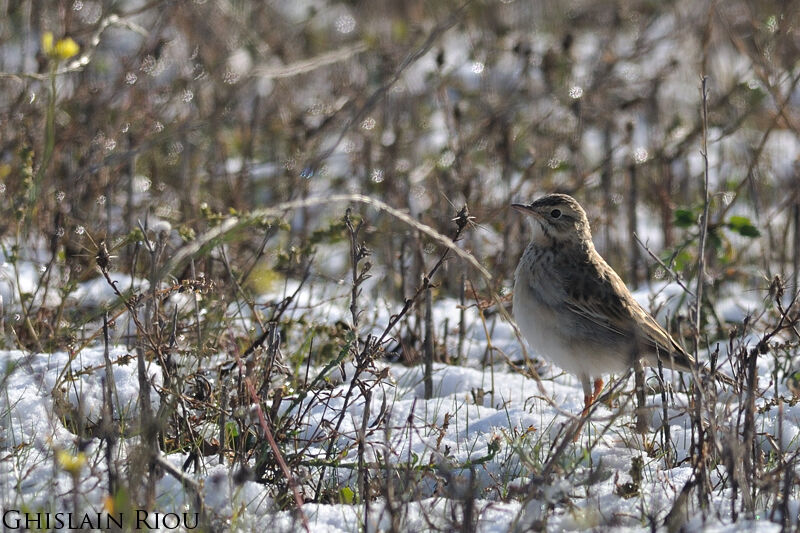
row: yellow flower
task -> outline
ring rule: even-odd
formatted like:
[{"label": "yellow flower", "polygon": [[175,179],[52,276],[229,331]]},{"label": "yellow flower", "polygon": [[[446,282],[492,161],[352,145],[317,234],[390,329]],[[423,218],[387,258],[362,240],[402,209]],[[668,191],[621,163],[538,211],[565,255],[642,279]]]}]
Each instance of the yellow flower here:
[{"label": "yellow flower", "polygon": [[80,50],[79,46],[72,38],[68,37],[54,42],[54,38],[53,33],[48,31],[43,33],[41,41],[43,53],[51,58],[59,61],[68,59],[78,54]]},{"label": "yellow flower", "polygon": [[78,475],[82,467],[86,464],[87,460],[86,455],[82,452],[77,453],[77,455],[73,455],[69,452],[65,450],[58,450],[56,453],[56,459],[59,466],[73,476]]},{"label": "yellow flower", "polygon": [[114,507],[115,509],[114,498],[110,495],[106,495],[106,496],[103,501],[103,508],[109,515],[114,514]]},{"label": "yellow flower", "polygon": [[72,38],[68,37],[58,41],[55,46],[55,54],[59,59],[64,60],[68,59],[78,54],[80,50],[79,46]]},{"label": "yellow flower", "polygon": [[43,52],[47,55],[52,55],[54,46],[54,38],[53,33],[48,31],[43,34],[41,39]]}]

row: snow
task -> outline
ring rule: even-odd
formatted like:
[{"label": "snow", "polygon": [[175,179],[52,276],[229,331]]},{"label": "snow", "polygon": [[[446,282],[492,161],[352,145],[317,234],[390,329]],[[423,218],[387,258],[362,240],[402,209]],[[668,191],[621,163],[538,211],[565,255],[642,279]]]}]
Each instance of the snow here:
[{"label": "snow", "polygon": [[[327,375],[317,391],[302,400],[288,387],[279,414],[299,417],[295,441],[282,441],[286,454],[302,448],[307,462],[301,466],[302,515],[314,531],[459,530],[469,502],[479,531],[610,529],[642,532],[661,525],[693,475],[691,395],[681,383],[689,378],[664,370],[665,381],[673,386],[664,411],[661,393],[648,394],[647,435],[634,431],[633,379],[621,383],[607,403],[598,405],[576,442],[569,442],[549,478],[541,472],[584,404],[580,381],[539,357],[495,310],[465,309],[463,360],[455,364],[462,311],[456,299],[436,293],[433,327],[451,360],[433,364],[432,396],[425,400],[424,367],[400,364],[387,352],[361,380],[372,387],[369,408],[362,388],[350,386],[359,369],[349,358]],[[76,421],[93,429],[102,418],[105,360],[96,315],[67,351],[0,351],[0,508],[69,509],[76,479],[57,463],[58,452],[88,456],[76,482],[83,507],[102,509],[108,474],[104,446],[98,438],[75,436]],[[632,123],[631,141],[614,132],[612,163],[618,169],[638,147],[652,153],[683,142],[698,107],[696,54],[698,43],[684,32],[685,18],[706,17],[700,4],[682,3],[674,15],[662,15],[641,34],[620,31],[609,44],[591,32],[574,37],[568,86],[582,89],[573,95],[586,108],[610,106],[621,123]],[[386,179],[407,179],[410,186],[408,206],[413,217],[427,215],[431,206],[430,175],[449,168],[455,159],[448,107],[475,105],[464,93],[484,91],[489,104],[520,88],[524,64],[509,50],[521,36],[511,28],[502,50],[480,50],[464,28],[455,26],[405,71],[384,98],[398,100],[431,92],[431,81],[456,80],[445,84],[448,105],[433,104],[424,119],[424,131],[412,144],[402,137],[403,124],[380,124],[386,146],[403,141],[395,169],[386,169]],[[1,315],[15,326],[22,320],[20,301],[33,294],[30,307],[93,310],[114,304],[121,314],[110,336],[115,419],[124,429],[113,460],[136,465],[140,393],[133,325],[104,277],[85,280],[62,302],[59,290],[38,291],[49,261],[46,245],[33,243],[24,257],[12,259],[4,248],[0,264]],[[297,293],[286,312],[281,351],[296,355],[317,325],[353,325],[349,308],[348,257],[339,244],[319,243],[312,280],[281,279],[258,297],[264,307]],[[238,468],[210,453],[188,477],[198,481],[203,501],[218,522],[233,530],[297,531],[303,522],[295,511],[286,511],[274,486],[237,478]],[[785,374],[797,366],[796,348],[779,336],[787,357],[759,356],[755,422],[756,446],[767,462],[800,451],[800,406],[785,384]],[[651,77],[659,77],[659,111],[682,123],[670,132],[652,131],[643,115],[615,110],[619,102],[593,102],[590,84],[603,50],[618,58],[608,83],[620,83],[619,101],[645,97]],[[546,94],[512,110],[521,136],[530,123],[568,139],[585,126],[566,104],[571,95],[550,93],[539,69],[534,69],[527,91]],[[727,189],[727,180],[739,181],[764,133],[748,128],[729,133],[721,126],[710,128],[708,159],[712,189]],[[412,472],[393,488],[410,493],[405,504],[378,494],[365,503],[313,503],[321,468],[310,461],[326,459],[330,448],[339,467],[329,466],[321,483],[335,496],[344,487],[358,493],[357,461],[371,463],[368,475],[378,479],[388,467]],[[529,148],[529,160],[551,161],[548,186],[574,187],[576,158],[586,168],[599,167],[606,156],[602,131],[587,122],[578,155],[564,144]],[[319,135],[320,151],[335,148],[307,185],[309,195],[323,196],[336,190],[331,178],[347,178],[345,187],[358,190],[353,169],[365,141],[355,127],[342,138],[334,129]],[[730,489],[715,490],[707,513],[690,501],[686,531],[777,531],[780,525],[767,519],[773,510],[756,501],[754,517],[732,521]],[[734,349],[755,347],[763,333],[764,292],[745,291],[735,284],[723,284],[714,309],[724,329],[752,320],[754,330],[729,342]],[[795,132],[777,126],[766,139],[756,172],[771,186],[794,179],[800,146]],[[402,304],[380,293],[381,279],[394,274],[390,266],[375,264],[362,288],[359,340],[381,333]],[[294,88],[297,105],[308,110],[304,125],[314,130],[351,100],[335,91],[332,80],[319,76]],[[517,170],[505,177],[490,157],[481,170],[484,205],[496,206],[514,192],[525,198],[537,195],[543,182]],[[343,34],[354,31],[350,10],[340,6],[314,14],[316,2],[304,0],[270,5],[289,21]],[[687,292],[676,282],[652,282],[633,291],[638,302],[661,322],[687,315]],[[753,69],[746,56],[718,46],[710,58],[712,92],[723,95]],[[216,172],[243,173],[264,184],[302,161],[261,161],[232,156]],[[157,478],[156,506],[160,512],[181,512],[192,507],[192,497],[180,481],[165,474]],[[509,252],[494,221],[481,220],[466,244],[479,259]],[[226,326],[232,334],[256,336],[263,333],[255,315],[262,307],[226,301]],[[739,409],[746,396],[719,389],[712,414],[736,443]],[[235,81],[246,76],[255,61],[249,48],[233,47],[223,59]],[[640,205],[638,228],[643,242],[657,250],[664,237],[649,208]],[[149,402],[155,412],[162,406],[163,374],[156,357],[149,353],[145,371],[151,387]],[[530,44],[534,52],[527,67],[537,66],[549,49],[558,49],[562,36],[541,32]],[[697,149],[673,162],[675,174],[702,175],[705,162]],[[145,206],[157,200],[150,177],[136,175],[132,205]],[[147,292],[149,282],[117,272],[110,274],[119,291]],[[215,369],[234,357],[222,349],[203,362],[213,388],[219,384]],[[789,224],[782,214],[749,212],[739,204],[730,214],[761,217],[776,228]],[[10,71],[27,62],[29,72],[37,68],[31,57],[0,51]],[[179,368],[198,364],[186,339],[179,339]],[[719,368],[728,373],[732,364],[726,338],[710,343],[720,349]],[[620,493],[638,460],[642,478],[629,498]],[[131,33],[110,29],[108,34],[124,48],[139,47]],[[194,429],[206,442],[216,437],[220,428],[206,419]],[[166,304],[182,310],[201,295],[172,294]],[[152,72],[166,85],[178,70],[166,62]],[[180,471],[188,455],[178,451],[163,458]],[[715,484],[729,475],[724,464],[713,464],[711,475]],[[457,134],[466,139],[482,130],[465,120]],[[386,350],[401,351],[403,333],[398,326]],[[347,72],[354,79],[370,77],[368,62]],[[363,458],[355,446],[369,410]],[[293,226],[302,226],[309,214],[300,210],[288,215]],[[166,222],[151,219],[150,228],[177,235]],[[265,185],[256,203],[270,204],[275,193]],[[664,451],[658,442],[665,421],[671,437]],[[277,84],[266,77],[257,82],[266,96]],[[256,420],[255,406],[244,404],[238,414]],[[638,39],[652,48],[641,57],[634,55]],[[416,316],[408,316],[401,327],[419,330]],[[309,365],[311,377],[323,372],[325,361]],[[737,250],[752,242],[730,237]],[[796,499],[788,503],[793,518],[800,510]],[[458,206],[463,199],[455,191],[448,199]],[[189,49],[164,53],[188,58]],[[523,361],[526,350],[537,378]],[[169,113],[189,113],[185,105]],[[169,47],[187,46],[178,38]],[[339,419],[338,435],[329,435]],[[52,272],[54,285],[63,272]],[[763,90],[753,79],[749,88]],[[648,385],[658,386],[651,372]]]},{"label": "snow", "polygon": [[[479,531],[507,531],[517,524],[533,525],[549,505],[557,508],[548,518],[548,528],[577,529],[613,524],[632,530],[642,529],[641,509],[661,521],[672,508],[678,493],[692,475],[692,468],[680,463],[690,455],[691,423],[686,411],[689,397],[678,389],[667,406],[676,467],[667,468],[661,459],[649,457],[641,437],[632,431],[631,383],[625,384],[623,396],[610,404],[599,406],[581,437],[564,456],[565,466],[574,473],[532,492],[532,464],[543,464],[561,431],[583,407],[579,380],[546,363],[539,365],[542,383],[511,368],[498,355],[493,365],[483,363],[489,341],[512,360],[521,357],[521,348],[509,324],[493,318],[488,329],[474,307],[467,310],[466,365],[436,363],[433,368],[433,396],[425,401],[422,367],[377,361],[378,368],[388,368],[388,378],[374,384],[369,425],[377,421],[379,405],[385,405],[384,429],[369,432],[364,459],[367,463],[382,459],[399,466],[410,460],[435,466],[436,476],[424,475],[415,483],[421,498],[393,511],[406,529],[451,528],[464,511],[463,501],[473,475],[478,498],[473,503]],[[70,476],[52,465],[55,450],[75,450],[77,441],[54,407],[54,389],[90,424],[97,424],[102,413],[103,348],[91,345],[72,355],[0,351],[0,368],[5,369],[2,405],[2,448],[15,451],[13,460],[0,463],[8,483],[2,494],[3,507],[61,508],[73,485]],[[297,516],[277,508],[269,487],[250,481],[234,482],[232,468],[210,455],[194,478],[200,480],[206,507],[240,531],[266,523],[279,532],[298,528]],[[370,501],[368,518],[363,504],[304,504],[303,513],[312,528],[322,531],[355,531],[367,522],[369,531],[390,528],[392,516],[383,498]],[[291,314],[319,321],[346,320],[347,286],[321,283],[300,286],[291,280],[271,297],[299,291]],[[337,419],[356,368],[349,362],[344,366],[348,379],[334,386],[328,402],[311,403],[303,417],[299,439],[309,441],[308,457],[324,458],[328,441],[314,443],[321,427]],[[135,428],[139,387],[135,359],[123,362],[132,353],[121,345],[110,349],[116,393],[116,413]],[[774,408],[757,415],[757,432],[774,438],[760,440],[766,453],[774,443],[790,453],[800,448],[800,406],[784,405],[780,421]],[[91,506],[101,505],[106,472],[100,440],[92,439],[86,449],[91,467],[81,473],[80,489]],[[358,391],[349,403],[340,428],[339,447],[346,450],[342,464],[358,462],[356,440],[365,411],[365,399]],[[180,482],[168,475],[158,479],[156,504],[161,512],[185,510],[190,500]],[[671,314],[677,311],[671,306],[682,290],[675,284],[665,283],[635,292],[641,304]],[[728,531],[730,502],[722,494],[715,502],[706,530]],[[444,297],[434,304],[438,332],[446,319],[452,328],[459,321],[457,302]],[[620,497],[618,486],[631,480],[629,470],[636,457],[644,462],[639,492],[631,498]],[[371,320],[363,327],[376,333],[389,317],[390,307],[365,298]],[[95,279],[79,288],[82,302],[105,302],[109,295]],[[328,482],[340,487],[358,487],[355,470],[330,468]],[[661,397],[657,393],[647,399],[652,408],[649,424],[654,438],[661,425]],[[738,397],[720,394],[719,417],[734,413]],[[118,454],[121,459],[134,449],[139,438],[132,433],[121,439]],[[155,362],[148,363],[147,373],[153,385],[159,387],[162,373]],[[536,499],[501,498],[502,491],[537,494]],[[166,458],[179,469],[187,456],[178,452]],[[770,376],[771,363],[761,360],[761,376]],[[156,411],[161,400],[151,391],[151,405]],[[302,342],[291,335],[286,343]],[[322,368],[311,367],[312,376]]]}]

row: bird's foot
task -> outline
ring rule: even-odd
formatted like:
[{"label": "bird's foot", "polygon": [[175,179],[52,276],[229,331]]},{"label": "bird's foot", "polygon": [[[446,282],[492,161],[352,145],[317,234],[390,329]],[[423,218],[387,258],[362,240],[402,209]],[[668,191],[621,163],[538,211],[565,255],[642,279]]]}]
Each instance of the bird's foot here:
[{"label": "bird's foot", "polygon": [[590,408],[599,397],[600,393],[602,390],[604,383],[602,379],[599,378],[594,380],[593,387],[593,392],[590,394],[584,394],[584,407],[582,413],[582,417],[587,417],[589,412]]},{"label": "bird's foot", "polygon": [[594,385],[593,383],[594,388],[592,402],[594,402],[599,396],[604,384],[603,380],[600,378],[598,378],[594,380]]}]

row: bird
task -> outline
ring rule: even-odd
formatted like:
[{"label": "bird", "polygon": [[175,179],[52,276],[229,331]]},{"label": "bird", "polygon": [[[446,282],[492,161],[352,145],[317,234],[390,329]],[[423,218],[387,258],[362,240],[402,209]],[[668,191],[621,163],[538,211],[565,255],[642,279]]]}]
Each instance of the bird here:
[{"label": "bird", "polygon": [[[528,204],[513,203],[511,207],[527,216],[531,223],[532,235],[515,271],[512,305],[514,319],[531,348],[580,380],[584,395],[584,417],[601,392],[604,374],[620,374],[638,365],[656,367],[660,358],[664,368],[687,372],[697,367],[695,360],[634,298],[620,277],[595,249],[586,212],[574,198],[565,194],[548,194]],[[719,375],[721,380],[733,383],[727,376]]]}]

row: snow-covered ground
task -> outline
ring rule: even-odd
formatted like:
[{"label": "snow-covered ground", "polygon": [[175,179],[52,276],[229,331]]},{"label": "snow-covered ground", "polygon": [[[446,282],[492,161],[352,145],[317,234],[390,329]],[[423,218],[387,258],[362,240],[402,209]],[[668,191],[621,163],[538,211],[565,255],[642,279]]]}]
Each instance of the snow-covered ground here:
[{"label": "snow-covered ground", "polygon": [[[471,2],[444,17],[447,3],[291,2],[123,2],[107,13],[101,2],[76,0],[58,11],[8,1],[1,54],[8,128],[0,128],[0,201],[7,215],[0,244],[0,343],[38,348],[0,350],[0,510],[9,521],[26,513],[119,511],[121,502],[107,500],[111,473],[135,488],[143,485],[139,348],[147,344],[107,280],[78,270],[74,244],[90,257],[98,248],[86,236],[105,234],[112,255],[129,256],[137,219],[157,234],[168,256],[185,242],[178,229],[204,231],[221,219],[286,200],[325,198],[345,192],[371,195],[430,225],[448,220],[444,211],[468,203],[476,220],[457,245],[508,277],[524,240],[504,210],[509,203],[564,189],[582,197],[603,253],[633,245],[623,208],[638,178],[637,237],[655,252],[695,252],[694,225],[671,232],[678,241],[663,251],[673,210],[695,215],[707,166],[719,257],[709,270],[715,316],[705,316],[716,339],[700,350],[701,360],[719,349],[719,368],[729,375],[781,318],[765,288],[774,272],[791,272],[790,236],[798,232],[792,209],[800,141],[789,112],[796,101],[796,29],[766,2],[717,9],[700,1],[625,3]],[[649,373],[645,434],[635,431],[633,378],[608,379],[607,394],[573,442],[569,433],[584,404],[579,380],[536,356],[496,308],[466,307],[436,288],[432,312],[436,355],[428,399],[420,354],[425,327],[415,309],[394,328],[375,359],[360,368],[354,356],[404,307],[400,296],[384,294],[395,260],[406,261],[396,236],[415,231],[382,213],[367,223],[367,240],[382,240],[359,301],[360,323],[353,341],[347,252],[337,238],[313,243],[313,272],[306,283],[269,271],[272,287],[217,294],[216,309],[191,290],[164,296],[160,326],[175,374],[187,383],[167,384],[160,360],[149,351],[144,369],[152,412],[179,413],[203,454],[192,467],[186,442],[162,442],[152,513],[192,513],[197,490],[215,529],[297,531],[418,531],[637,530],[778,531],[783,520],[799,530],[800,368],[794,327],[770,338],[759,354],[754,406],[747,407],[748,393],[720,387],[697,417],[689,377],[664,371],[669,392]],[[234,355],[260,335],[269,311],[293,293],[280,318],[282,363],[263,392],[261,408],[287,423],[276,437],[305,504],[296,512],[260,427],[257,408],[234,393],[240,381]],[[58,29],[75,33],[88,63],[54,80],[55,153],[49,167],[33,140],[49,110],[38,32]],[[342,214],[320,200],[318,208],[281,211],[291,229],[269,242],[264,256],[272,260]],[[691,300],[677,283],[652,282],[634,294],[662,322],[686,314]],[[110,374],[116,441],[110,455],[102,438],[105,390]],[[121,293],[151,297],[148,281],[115,271],[109,276]],[[39,348],[31,320],[68,335]],[[700,124],[699,79],[708,76],[710,124]],[[42,196],[28,205],[20,200],[34,193],[14,182],[27,168]],[[107,359],[99,310],[114,301]],[[737,234],[729,227],[732,215],[751,223],[765,238]],[[265,454],[277,482],[255,479],[256,457]],[[700,452],[694,446],[700,426],[715,433]],[[193,342],[216,331],[213,355]],[[707,462],[708,478],[697,481],[697,454]],[[266,350],[256,350],[246,366],[263,364]],[[215,448],[231,426],[224,454]],[[708,130],[706,161],[699,132]],[[144,302],[136,318],[149,320]],[[231,254],[224,266],[242,267]]]},{"label": "snow-covered ground", "polygon": [[[307,501],[313,497],[320,469],[311,459],[324,460],[330,441],[324,437],[345,409],[336,444],[336,466],[327,466],[324,485],[340,495],[342,503],[306,503],[301,510],[313,531],[380,531],[399,525],[405,530],[459,529],[467,512],[480,532],[498,532],[543,527],[553,530],[611,527],[641,531],[662,524],[694,471],[689,461],[692,436],[688,394],[680,387],[668,402],[671,459],[667,462],[661,438],[661,394],[649,394],[649,432],[642,436],[633,429],[632,379],[620,385],[619,394],[597,408],[575,442],[568,442],[554,469],[542,475],[573,416],[580,413],[583,398],[579,380],[540,360],[533,362],[541,377],[540,382],[508,363],[524,366],[522,348],[511,326],[496,315],[482,316],[474,306],[467,309],[463,364],[435,363],[433,370],[433,395],[424,400],[423,367],[377,360],[373,376],[361,378],[372,385],[362,459],[357,444],[365,415],[366,397],[358,387],[345,408],[345,397],[356,371],[352,360],[331,375],[325,402],[311,394],[294,409],[302,414],[293,446],[308,445],[300,490]],[[96,425],[102,417],[105,368],[102,345],[93,344],[74,353],[26,353],[14,350],[0,352],[2,449],[0,505],[4,511],[68,512],[77,496],[81,510],[94,512],[103,509],[107,487],[105,448],[97,438],[82,442],[65,426],[65,417],[82,417],[86,425]],[[235,470],[213,455],[202,457],[199,471],[188,476],[197,480],[210,516],[236,530],[295,531],[302,525],[298,514],[278,508],[272,486],[236,478]],[[773,362],[761,356],[755,430],[764,455],[779,447],[786,454],[800,450],[800,409],[783,383],[770,386]],[[131,429],[120,438],[113,461],[128,465],[139,441],[136,431],[139,389],[135,353],[121,344],[110,349],[115,387],[115,417],[120,426]],[[302,286],[288,312],[292,319],[325,322],[347,319],[349,286],[319,283]],[[732,526],[730,489],[718,489],[704,513],[692,500],[687,506],[688,529],[703,527],[710,531],[744,530],[756,525],[741,518]],[[366,505],[351,496],[359,491],[358,460],[365,462],[367,476],[381,478],[393,466],[397,491],[415,495],[407,504],[378,494]],[[163,474],[157,481],[156,509],[161,513],[191,511],[191,496],[173,476]],[[445,297],[434,303],[435,330],[441,332],[448,323],[447,354],[457,353],[459,302]],[[392,311],[390,303],[365,297],[363,332],[382,330]],[[673,314],[670,304],[681,289],[674,285],[663,285],[636,293],[642,302]],[[716,411],[721,429],[735,427],[740,397],[721,390]],[[82,300],[95,304],[113,297],[96,279],[77,290]],[[766,521],[773,510],[756,501],[754,507],[760,530],[779,530],[778,524]],[[729,475],[721,461],[712,471],[711,487],[724,486],[721,481]],[[160,365],[150,361],[146,370],[152,385],[161,386]],[[285,354],[298,350],[303,338],[289,334],[281,349]],[[180,470],[188,455],[174,452],[164,458]],[[64,457],[80,457],[79,450],[86,458],[76,469],[65,464]],[[160,398],[151,390],[152,408],[158,410]],[[774,400],[776,392],[787,401],[779,408]],[[311,377],[323,369],[319,365],[309,369]],[[292,283],[284,289],[291,294],[298,286]],[[283,288],[265,299],[285,294]],[[796,500],[789,507],[796,514]]]}]

